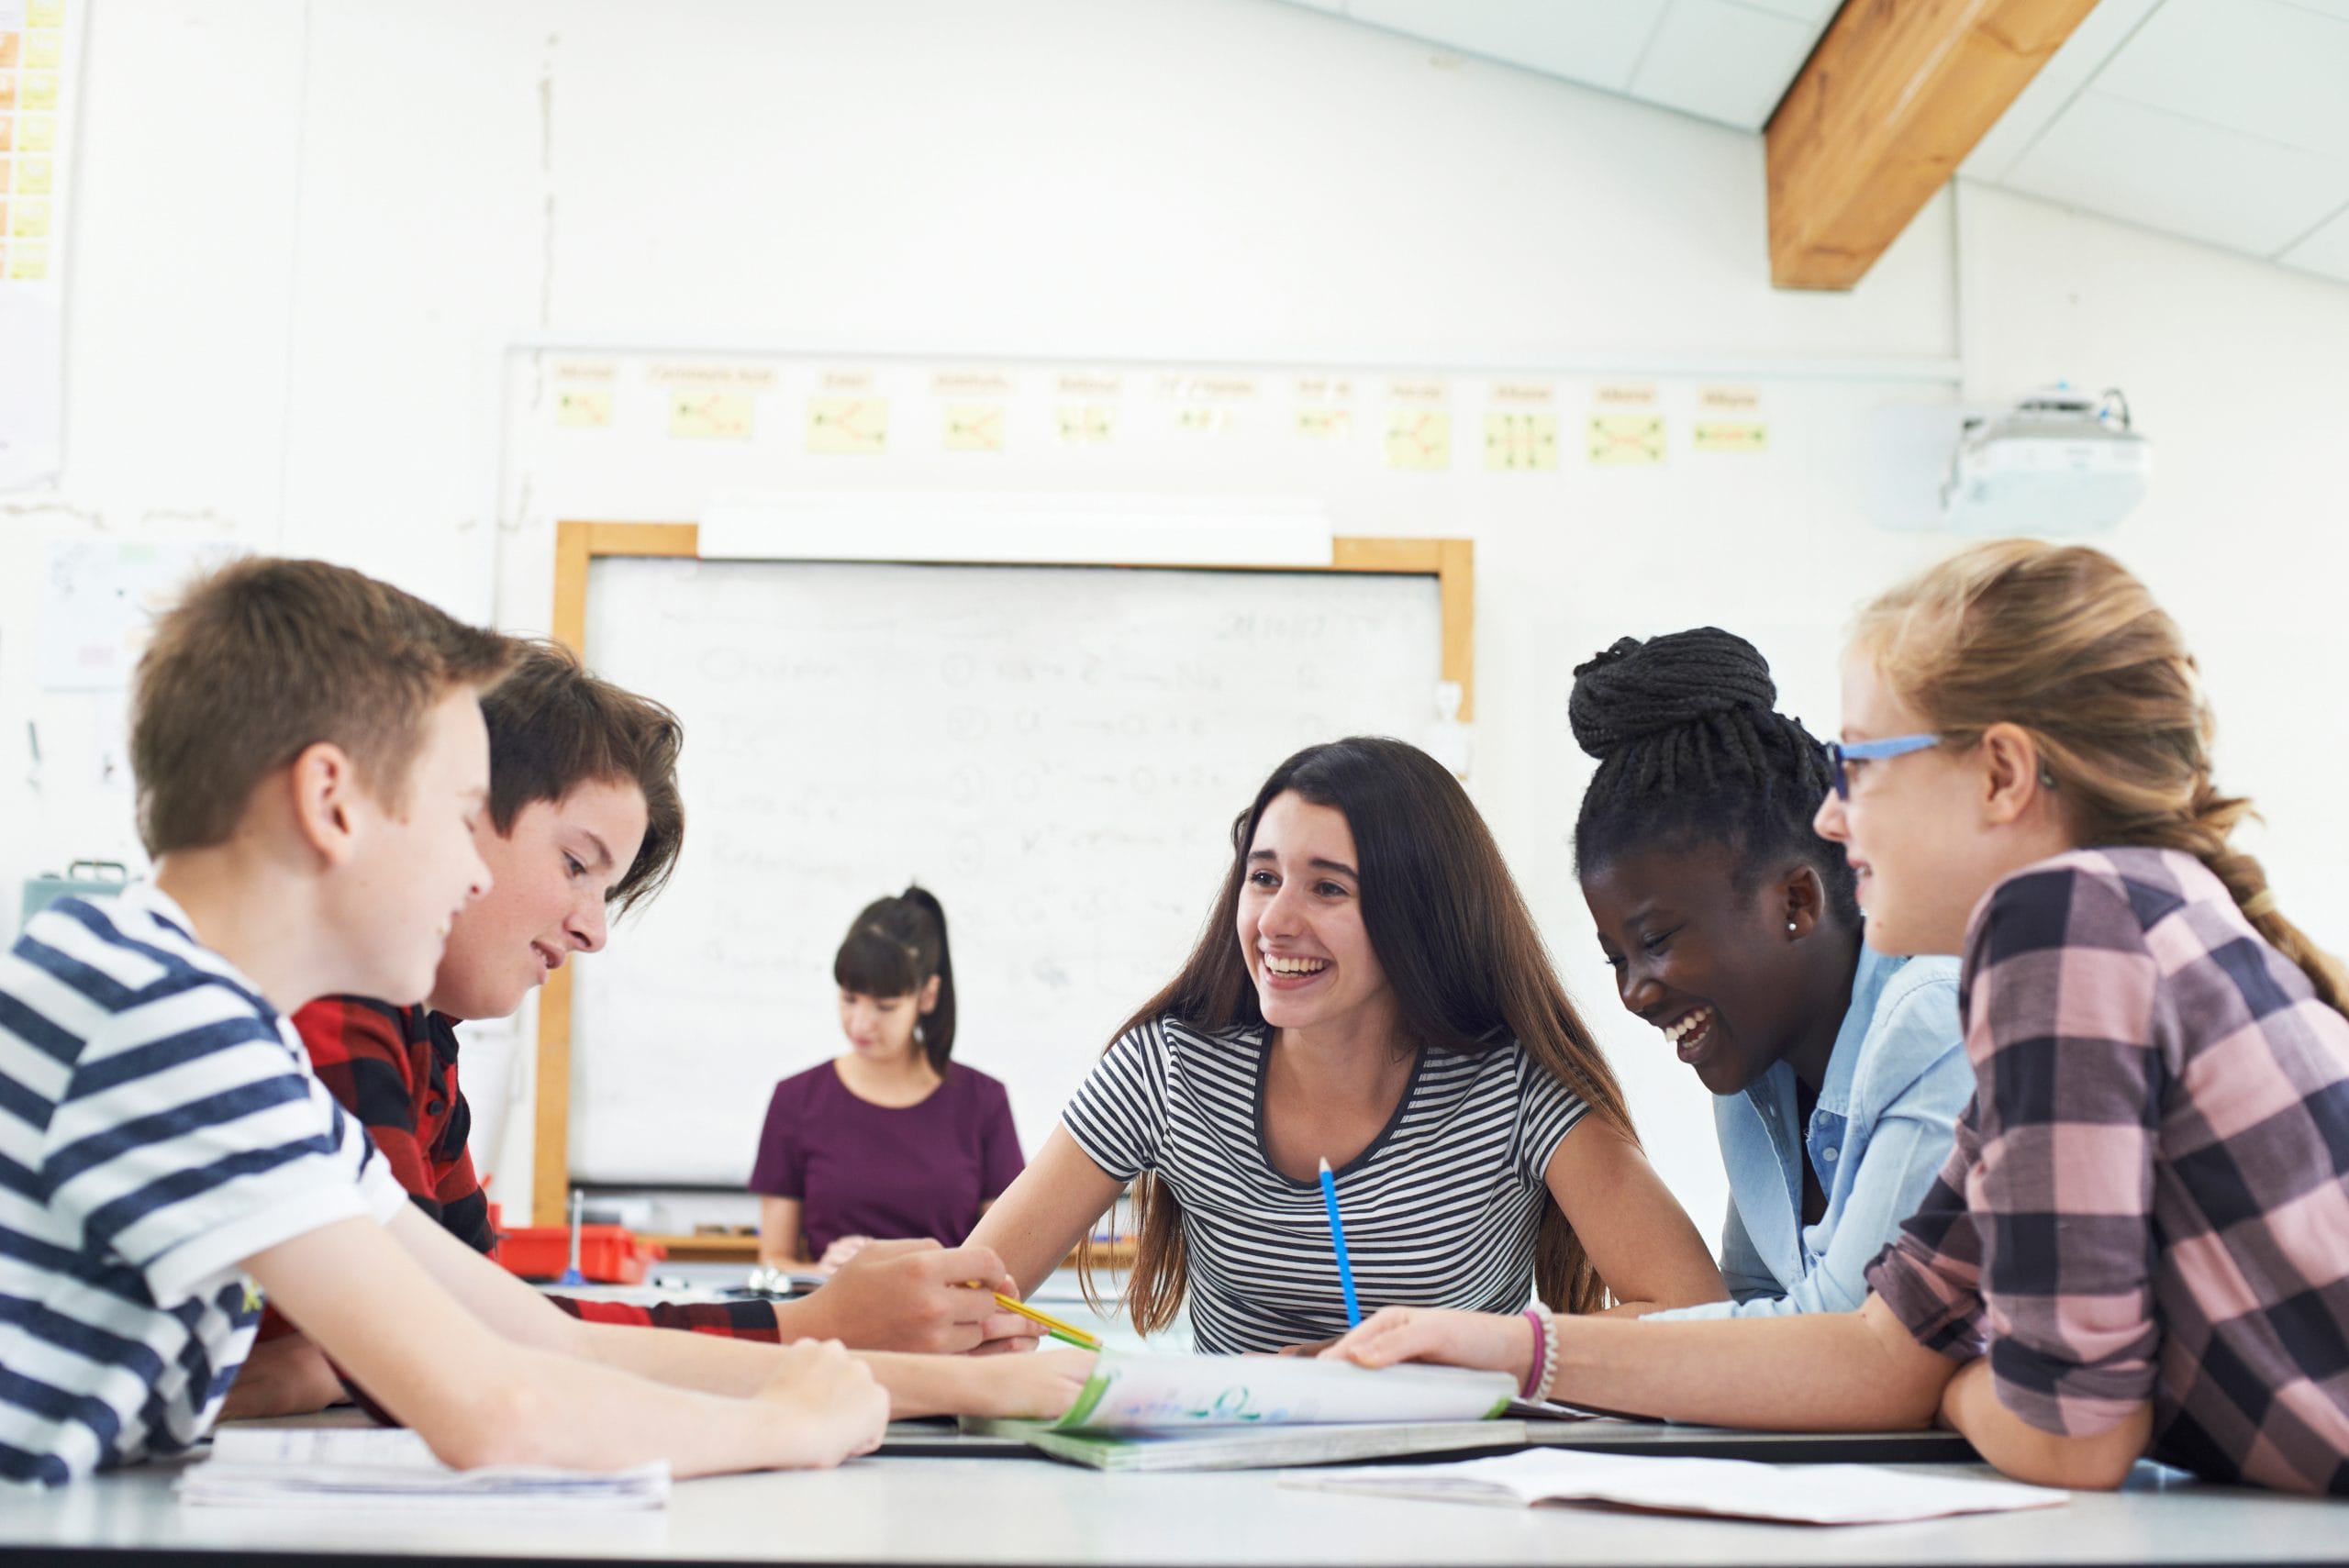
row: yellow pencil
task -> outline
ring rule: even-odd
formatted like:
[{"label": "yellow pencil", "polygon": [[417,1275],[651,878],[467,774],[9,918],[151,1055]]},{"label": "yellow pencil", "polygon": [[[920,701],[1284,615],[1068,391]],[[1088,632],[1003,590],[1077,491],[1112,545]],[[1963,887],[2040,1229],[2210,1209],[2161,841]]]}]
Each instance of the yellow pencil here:
[{"label": "yellow pencil", "polygon": [[1001,1308],[1030,1319],[1045,1329],[1050,1336],[1083,1349],[1097,1351],[1102,1348],[1100,1340],[1091,1333],[1058,1319],[1014,1297],[996,1291],[993,1298]]}]

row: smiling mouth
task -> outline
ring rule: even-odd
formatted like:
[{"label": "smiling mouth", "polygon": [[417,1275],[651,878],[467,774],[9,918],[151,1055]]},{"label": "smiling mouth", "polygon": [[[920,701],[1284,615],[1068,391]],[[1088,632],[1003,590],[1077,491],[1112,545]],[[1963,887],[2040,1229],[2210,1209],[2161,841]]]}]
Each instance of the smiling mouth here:
[{"label": "smiling mouth", "polygon": [[1700,1006],[1661,1029],[1682,1061],[1693,1062],[1700,1054],[1709,1037],[1715,1015],[1710,1006]]}]

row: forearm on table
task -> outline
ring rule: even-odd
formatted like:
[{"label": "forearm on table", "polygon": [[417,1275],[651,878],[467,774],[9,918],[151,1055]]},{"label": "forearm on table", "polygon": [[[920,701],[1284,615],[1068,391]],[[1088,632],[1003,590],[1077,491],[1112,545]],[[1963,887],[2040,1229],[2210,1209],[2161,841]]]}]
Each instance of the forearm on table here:
[{"label": "forearm on table", "polygon": [[[776,1349],[755,1340],[732,1339],[718,1334],[651,1328],[641,1325],[581,1322],[578,1354],[596,1363],[676,1388],[742,1397],[762,1387],[774,1373]],[[785,1339],[808,1337],[785,1334]]]},{"label": "forearm on table", "polygon": [[1641,1322],[1592,1317],[1559,1318],[1559,1364],[1550,1393],[1567,1402],[1697,1423],[1788,1430],[1914,1429],[1931,1424],[1954,1365],[1918,1345],[1881,1303],[1873,1301],[1861,1313],[1809,1315],[1768,1319]]},{"label": "forearm on table", "polygon": [[[489,1464],[535,1464],[583,1470],[610,1470],[665,1458],[678,1478],[789,1463],[789,1431],[777,1408],[764,1401],[725,1397],[647,1379],[618,1366],[509,1344],[495,1373],[454,1393],[447,1388],[387,1392],[384,1404],[421,1433],[438,1456],[460,1469]],[[700,1336],[644,1334],[645,1339],[693,1339]]]},{"label": "forearm on table", "polygon": [[983,1364],[962,1357],[861,1351],[852,1353],[869,1367],[877,1382],[889,1396],[892,1419],[961,1413],[970,1408],[970,1391],[975,1370]]},{"label": "forearm on table", "polygon": [[2076,1437],[2044,1431],[2022,1419],[1998,1401],[1988,1361],[1977,1360],[1957,1372],[1943,1396],[1942,1418],[1968,1440],[1984,1459],[2009,1476],[2037,1485],[2085,1489],[2112,1489],[2124,1480],[2151,1440],[2151,1403],[2140,1403],[2110,1429],[2092,1436]]}]

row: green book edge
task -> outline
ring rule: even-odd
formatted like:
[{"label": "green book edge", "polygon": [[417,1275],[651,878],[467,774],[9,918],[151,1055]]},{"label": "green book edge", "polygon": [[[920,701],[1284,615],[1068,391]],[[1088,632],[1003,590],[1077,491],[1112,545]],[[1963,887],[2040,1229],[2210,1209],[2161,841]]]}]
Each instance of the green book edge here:
[{"label": "green book edge", "polygon": [[1300,1424],[1258,1427],[1204,1427],[1186,1431],[1143,1435],[1066,1431],[1046,1421],[964,1418],[960,1426],[965,1432],[1019,1440],[1050,1457],[1105,1471],[1212,1470],[1297,1467],[1476,1449],[1508,1449],[1525,1446],[1531,1440],[1523,1421],[1490,1418],[1428,1423]]}]

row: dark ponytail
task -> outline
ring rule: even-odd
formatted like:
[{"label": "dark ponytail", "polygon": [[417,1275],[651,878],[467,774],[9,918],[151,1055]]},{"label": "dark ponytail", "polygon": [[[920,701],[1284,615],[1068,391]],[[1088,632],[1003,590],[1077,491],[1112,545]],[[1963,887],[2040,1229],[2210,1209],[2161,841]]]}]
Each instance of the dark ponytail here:
[{"label": "dark ponytail", "polygon": [[1831,915],[1848,929],[1860,922],[1854,874],[1843,853],[1816,836],[1811,821],[1831,784],[1821,749],[1799,721],[1776,711],[1776,689],[1766,661],[1750,641],[1708,626],[1641,641],[1625,637],[1575,669],[1568,716],[1575,739],[1600,764],[1583,798],[1574,834],[1578,872],[1586,876],[1625,855],[1649,849],[1722,845],[1734,855],[1732,884],[1743,896],[1765,876],[1792,859],[1809,863],[1818,874]]},{"label": "dark ponytail", "polygon": [[916,1037],[933,1069],[943,1074],[951,1058],[956,1022],[955,996],[945,917],[940,900],[926,888],[911,884],[902,895],[875,900],[858,915],[836,956],[833,972],[836,984],[844,990],[876,996],[916,995],[934,975],[940,983],[935,1006],[918,1019]]}]

